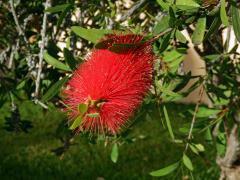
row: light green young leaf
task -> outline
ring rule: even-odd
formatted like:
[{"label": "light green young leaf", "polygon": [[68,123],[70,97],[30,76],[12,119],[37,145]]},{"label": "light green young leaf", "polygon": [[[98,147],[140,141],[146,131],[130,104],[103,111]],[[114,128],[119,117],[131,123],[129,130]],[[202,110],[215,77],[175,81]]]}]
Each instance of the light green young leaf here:
[{"label": "light green young leaf", "polygon": [[86,115],[93,118],[95,118],[99,117],[99,113],[90,113]]},{"label": "light green young leaf", "polygon": [[162,0],[157,0],[157,2],[164,10],[168,11],[169,9],[170,3],[166,2],[165,2]]},{"label": "light green young leaf", "polygon": [[77,35],[95,44],[96,42],[102,38],[105,34],[109,34],[112,33],[112,30],[102,29],[86,29],[79,26],[72,26],[71,30]]},{"label": "light green young leaf", "polygon": [[193,171],[193,169],[194,169],[191,161],[189,157],[185,154],[183,154],[183,158],[182,159],[185,166],[191,171]]},{"label": "light green young leaf", "polygon": [[117,162],[119,153],[118,152],[118,147],[117,143],[114,143],[113,148],[112,146],[111,157],[112,162],[116,163]]},{"label": "light green young leaf", "polygon": [[202,43],[204,37],[206,26],[206,17],[202,17],[198,19],[195,29],[192,36],[192,40],[195,45],[198,45]]},{"label": "light green young leaf", "polygon": [[175,35],[178,41],[182,43],[186,43],[187,41],[184,35],[178,30],[177,30]]},{"label": "light green young leaf", "polygon": [[80,126],[82,124],[82,120],[83,116],[78,116],[74,121],[72,125],[71,125],[69,129],[73,130]]},{"label": "light green young leaf", "polygon": [[199,155],[198,149],[193,145],[191,144],[189,144],[189,146],[193,153],[194,153],[198,155]]},{"label": "light green young leaf", "polygon": [[226,11],[226,4],[225,0],[221,0],[220,16],[222,22],[225,26],[229,26],[228,17]]},{"label": "light green young leaf", "polygon": [[182,10],[189,10],[193,9],[198,8],[201,6],[193,0],[177,0],[176,3],[177,8],[181,9]]},{"label": "light green young leaf", "polygon": [[165,106],[163,106],[163,109],[166,122],[169,133],[173,141],[175,139],[171,124],[168,114],[167,110]]},{"label": "light green young leaf", "polygon": [[194,145],[198,150],[200,152],[204,152],[205,150],[204,146],[201,144],[194,144]]},{"label": "light green young leaf", "polygon": [[69,66],[66,65],[50,55],[45,51],[43,55],[44,58],[46,62],[54,67],[55,67],[62,70],[67,71],[71,71],[71,68],[70,70]]},{"label": "light green young leaf", "polygon": [[179,162],[177,162],[161,169],[154,171],[149,174],[152,176],[157,176],[155,177],[165,176],[169,174],[175,170],[179,167]]},{"label": "light green young leaf", "polygon": [[86,104],[82,103],[83,104],[79,104],[78,107],[78,111],[82,114],[86,113],[88,109],[88,106]]},{"label": "light green young leaf", "polygon": [[221,111],[222,110],[215,109],[211,109],[207,107],[202,106],[201,108],[200,106],[196,115],[196,117],[202,118],[207,117],[214,115],[215,115]]}]

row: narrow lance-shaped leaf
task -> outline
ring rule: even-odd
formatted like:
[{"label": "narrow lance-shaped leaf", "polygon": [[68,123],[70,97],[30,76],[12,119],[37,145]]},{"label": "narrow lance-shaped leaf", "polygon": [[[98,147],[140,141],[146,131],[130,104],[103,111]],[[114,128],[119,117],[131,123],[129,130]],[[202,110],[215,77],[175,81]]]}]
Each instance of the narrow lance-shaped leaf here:
[{"label": "narrow lance-shaped leaf", "polygon": [[166,122],[168,130],[170,135],[173,140],[175,139],[172,128],[170,120],[168,114],[167,110],[165,106],[163,106],[163,109]]},{"label": "narrow lance-shaped leaf", "polygon": [[116,163],[117,162],[119,153],[118,152],[118,147],[117,143],[114,143],[113,148],[112,146],[111,157],[112,162]]},{"label": "narrow lance-shaped leaf", "polygon": [[44,58],[48,64],[52,65],[52,66],[65,71],[71,71],[71,68],[70,70],[69,66],[66,65],[50,55],[46,52],[44,52]]},{"label": "narrow lance-shaped leaf", "polygon": [[177,162],[161,169],[154,171],[150,173],[151,176],[155,176],[159,177],[161,176],[165,176],[169,174],[175,170],[179,167],[179,162]]},{"label": "narrow lance-shaped leaf", "polygon": [[191,171],[193,171],[193,166],[191,161],[189,157],[185,154],[183,154],[183,158],[182,159],[185,166]]},{"label": "narrow lance-shaped leaf", "polygon": [[90,113],[86,115],[93,118],[95,118],[99,117],[99,113]]},{"label": "narrow lance-shaped leaf", "polygon": [[188,10],[198,8],[201,6],[193,0],[177,0],[176,3],[176,7],[182,10]]},{"label": "narrow lance-shaped leaf", "polygon": [[65,60],[72,70],[76,69],[77,63],[77,62],[70,51],[66,48],[65,47],[63,53],[64,51],[64,58]]},{"label": "narrow lance-shaped leaf", "polygon": [[221,20],[219,16],[215,16],[215,17],[206,34],[204,37],[204,41],[208,39],[210,36],[211,35],[215,33],[219,28],[221,24]]},{"label": "narrow lance-shaped leaf", "polygon": [[43,94],[42,101],[43,101],[45,102],[50,100],[52,98],[57,94],[59,93],[60,89],[64,84],[65,83],[67,82],[68,78],[67,76],[58,81],[50,87],[44,95]]},{"label": "narrow lance-shaped leaf", "polygon": [[198,19],[195,29],[192,36],[192,40],[195,45],[197,45],[201,44],[203,40],[206,27],[206,17],[202,17]]},{"label": "narrow lance-shaped leaf", "polygon": [[225,0],[221,0],[221,2],[220,15],[222,23],[226,26],[229,26],[228,17],[226,11],[226,4]]},{"label": "narrow lance-shaped leaf", "polygon": [[80,126],[82,124],[82,120],[83,116],[78,116],[74,121],[72,125],[71,125],[69,129],[73,130]]},{"label": "narrow lance-shaped leaf", "polygon": [[60,4],[62,5],[57,5],[53,7],[51,7],[45,10],[45,12],[55,13],[64,11],[65,9],[71,6],[71,4]]},{"label": "narrow lance-shaped leaf", "polygon": [[86,29],[79,26],[72,26],[71,30],[77,35],[95,44],[96,42],[102,38],[105,34],[109,34],[112,33],[112,30],[102,29]]},{"label": "narrow lance-shaped leaf", "polygon": [[240,11],[236,4],[232,4],[231,9],[231,13],[233,28],[235,35],[239,43],[240,41]]}]

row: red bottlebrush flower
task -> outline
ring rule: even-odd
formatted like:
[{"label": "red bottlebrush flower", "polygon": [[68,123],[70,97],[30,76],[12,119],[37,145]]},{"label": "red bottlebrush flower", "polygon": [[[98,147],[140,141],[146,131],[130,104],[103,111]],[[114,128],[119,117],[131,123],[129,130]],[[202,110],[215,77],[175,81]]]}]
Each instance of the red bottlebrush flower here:
[{"label": "red bottlebrush flower", "polygon": [[[116,134],[120,132],[122,128],[127,125],[130,117],[139,106],[150,87],[152,81],[152,77],[154,54],[153,56],[151,43],[146,42],[142,42],[143,36],[130,34],[128,35],[108,35],[104,37],[100,43],[104,49],[96,49],[92,50],[91,54],[84,63],[80,65],[69,82],[65,91],[66,98],[65,102],[71,111],[69,112],[70,119],[75,119],[80,116],[82,116],[82,121],[77,130],[88,131],[95,133],[105,133]],[[81,114],[78,109],[78,105],[83,103],[87,105],[88,109],[86,113]],[[98,113],[99,116],[95,117],[87,116],[92,113]],[[111,48],[117,50],[121,51],[117,53],[112,51]],[[126,47],[121,49],[126,43]]]}]

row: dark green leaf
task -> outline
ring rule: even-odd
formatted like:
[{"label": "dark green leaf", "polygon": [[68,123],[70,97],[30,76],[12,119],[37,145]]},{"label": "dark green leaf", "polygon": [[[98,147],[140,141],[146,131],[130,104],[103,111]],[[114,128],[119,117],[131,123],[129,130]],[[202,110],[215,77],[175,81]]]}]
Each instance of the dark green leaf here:
[{"label": "dark green leaf", "polygon": [[50,100],[52,98],[57,94],[59,93],[60,89],[64,84],[65,83],[67,82],[68,78],[67,76],[58,81],[50,87],[44,95],[43,94],[42,101],[43,101],[45,102]]},{"label": "dark green leaf", "polygon": [[177,162],[161,169],[154,171],[150,173],[151,176],[155,176],[159,177],[161,176],[165,176],[169,174],[175,170],[179,167],[179,162]]},{"label": "dark green leaf", "polygon": [[223,24],[226,26],[229,26],[228,17],[226,11],[226,4],[225,0],[221,0],[221,1],[220,16]]},{"label": "dark green leaf", "polygon": [[78,116],[74,121],[72,125],[71,125],[69,129],[73,130],[80,126],[82,124],[82,120],[83,116]]},{"label": "dark green leaf", "polygon": [[231,9],[231,13],[232,19],[233,29],[236,37],[239,43],[240,41],[240,11],[236,4],[232,4]]},{"label": "dark green leaf", "polygon": [[45,12],[55,13],[64,11],[65,9],[71,6],[71,4],[62,4],[60,5],[56,5],[58,6],[51,7],[45,10]]},{"label": "dark green leaf", "polygon": [[71,4],[70,6],[66,7],[61,13],[59,18],[57,22],[57,30],[59,30],[59,28],[67,14],[72,8]]},{"label": "dark green leaf", "polygon": [[85,104],[79,104],[78,107],[78,111],[82,114],[86,113],[88,109],[88,106]]},{"label": "dark green leaf", "polygon": [[72,51],[70,51],[66,48],[65,47],[63,53],[64,51],[64,58],[66,62],[67,62],[69,66],[72,70],[76,69],[77,63],[77,62],[73,56],[74,55],[70,52]]},{"label": "dark green leaf", "polygon": [[185,154],[183,154],[183,158],[182,159],[185,166],[191,171],[193,171],[193,166],[191,161],[189,157]]},{"label": "dark green leaf", "polygon": [[215,33],[219,28],[221,24],[221,20],[219,16],[215,16],[215,17],[211,25],[210,26],[210,27],[204,38],[204,41],[208,39],[210,36],[211,35]]},{"label": "dark green leaf", "polygon": [[137,43],[139,44],[114,44],[108,49],[111,51],[117,53],[122,53],[126,52],[130,49],[138,47],[141,43]]},{"label": "dark green leaf", "polygon": [[117,143],[114,143],[113,148],[112,146],[111,157],[112,162],[116,163],[117,162],[119,153],[118,152],[118,147]]},{"label": "dark green leaf", "polygon": [[168,114],[167,110],[165,106],[163,106],[163,110],[166,122],[169,133],[173,141],[175,139],[172,128],[170,120]]},{"label": "dark green leaf", "polygon": [[72,70],[68,67],[70,66],[68,66],[56,59],[50,55],[45,51],[44,54],[44,58],[48,64],[52,65],[52,66],[65,71],[70,71]]},{"label": "dark green leaf", "polygon": [[198,45],[202,43],[204,36],[206,25],[206,17],[202,17],[198,19],[195,29],[192,36],[192,40],[195,45]]},{"label": "dark green leaf", "polygon": [[86,29],[79,26],[72,26],[71,30],[77,35],[95,44],[96,42],[102,38],[105,34],[109,34],[112,33],[112,30],[102,29]]},{"label": "dark green leaf", "polygon": [[164,36],[162,41],[160,45],[159,52],[163,52],[165,49],[166,51],[166,49],[169,45],[170,43],[171,33],[169,33]]}]

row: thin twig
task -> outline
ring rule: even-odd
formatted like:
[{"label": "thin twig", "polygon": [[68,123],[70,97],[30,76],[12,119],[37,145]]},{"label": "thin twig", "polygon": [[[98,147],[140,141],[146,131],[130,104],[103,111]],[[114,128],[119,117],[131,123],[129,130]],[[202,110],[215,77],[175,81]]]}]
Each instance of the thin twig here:
[{"label": "thin twig", "polygon": [[125,15],[122,16],[120,20],[120,22],[123,22],[124,21],[134,13],[138,8],[142,6],[142,4],[147,0],[141,0],[139,1],[132,6],[125,14]]},{"label": "thin twig", "polygon": [[14,4],[13,0],[10,0],[9,3],[10,3],[11,11],[12,14],[17,28],[17,30],[20,36],[23,36],[25,42],[27,45],[28,42],[24,32],[21,27],[18,20],[15,9],[14,8]]},{"label": "thin twig", "polygon": [[[203,83],[199,93],[199,99],[195,107],[195,108],[191,124],[187,139],[188,141],[192,138],[192,134],[195,122],[196,122],[196,117],[199,107],[200,104],[202,100],[204,89]],[[189,144],[189,142],[186,143],[188,144],[186,144],[184,152],[186,152],[188,148]]]},{"label": "thin twig", "polygon": [[48,106],[42,102],[37,99],[34,100],[35,104],[37,104],[41,106],[45,109],[48,109]]},{"label": "thin twig", "polygon": [[[46,12],[44,12],[43,19],[42,27],[41,32],[41,39],[42,39],[40,43],[39,44],[40,50],[39,55],[39,59],[38,68],[37,77],[35,83],[35,99],[37,99],[39,95],[40,84],[41,78],[42,69],[43,59],[43,55],[45,47],[46,41],[47,43],[46,31],[47,21],[47,17],[48,13]],[[49,8],[51,4],[51,0],[46,0],[45,5],[45,9]]]}]

